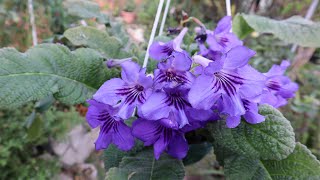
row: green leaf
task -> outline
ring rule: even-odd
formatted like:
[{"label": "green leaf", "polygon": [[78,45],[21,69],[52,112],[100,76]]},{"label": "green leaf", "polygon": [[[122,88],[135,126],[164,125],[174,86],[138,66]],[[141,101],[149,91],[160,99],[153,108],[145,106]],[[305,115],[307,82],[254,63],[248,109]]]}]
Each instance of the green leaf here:
[{"label": "green leaf", "polygon": [[84,46],[97,50],[103,54],[106,58],[118,58],[119,53],[120,55],[120,50],[122,46],[121,42],[116,38],[115,37],[111,37],[105,32],[104,32],[92,27],[85,27],[81,26],[79,27],[71,28],[64,32],[64,36],[73,44],[77,46]]},{"label": "green leaf", "polygon": [[32,122],[31,126],[28,128],[27,135],[28,139],[32,141],[32,140],[36,140],[42,133],[44,126],[44,124],[40,117],[35,117],[35,118]]},{"label": "green leaf", "polygon": [[111,168],[106,178],[108,180],[120,180],[124,179],[137,180],[142,180],[146,179],[153,180],[161,180],[166,179],[179,180],[184,178],[184,167],[182,161],[173,158],[166,154],[162,154],[160,160],[156,160],[155,161],[152,148],[138,153],[137,155],[129,157],[124,157],[120,164],[119,168]]},{"label": "green leaf", "polygon": [[115,146],[114,145],[110,145],[105,151],[104,149],[104,160],[105,170],[107,171],[111,168],[115,167],[119,167],[119,165],[122,160],[125,156],[132,156],[143,150],[144,146],[142,142],[140,141],[136,141],[134,148],[127,152],[120,150]]},{"label": "green leaf", "polygon": [[234,18],[232,24],[232,29],[233,33],[237,35],[239,39],[243,39],[252,32],[255,30],[251,28],[240,14],[237,14]]},{"label": "green leaf", "polygon": [[233,152],[247,157],[256,158],[275,160],[280,160],[285,158],[294,151],[295,144],[295,140],[294,133],[289,121],[277,110],[268,105],[260,106],[259,113],[265,116],[266,121],[258,124],[249,124],[244,121],[236,128],[231,129],[226,127],[225,121],[218,121],[209,126],[209,129],[214,140],[214,143],[219,147],[221,147]]},{"label": "green leaf", "polygon": [[320,23],[315,23],[311,21],[298,16],[294,16],[290,18],[283,20],[278,20],[270,19],[265,17],[254,15],[249,15],[241,14],[243,20],[236,18],[236,28],[237,30],[239,25],[245,28],[241,34],[238,30],[236,32],[242,35],[246,31],[247,27],[244,21],[245,20],[248,25],[256,31],[260,33],[270,33],[282,40],[289,43],[293,43],[297,44],[301,46],[310,47],[320,47]]},{"label": "green leaf", "polygon": [[35,111],[41,113],[42,113],[48,110],[54,102],[54,99],[52,95],[50,95],[46,97],[37,102],[36,101],[35,107]]},{"label": "green leaf", "polygon": [[0,87],[0,108],[10,108],[19,106],[34,100],[38,100],[53,94],[54,98],[64,103],[71,104],[80,103],[91,97],[96,90],[106,79],[106,69],[104,66],[103,61],[98,52],[91,49],[86,49],[82,48],[72,52],[64,46],[51,44],[43,44],[30,49],[26,53],[21,53],[12,48],[8,48],[0,49],[0,84],[4,85]]},{"label": "green leaf", "polygon": [[63,3],[64,6],[67,10],[68,14],[78,17],[86,19],[89,18],[97,18],[100,23],[108,23],[109,21],[109,19],[107,15],[101,13],[100,11],[99,4],[96,3],[91,1],[85,0],[65,0]]},{"label": "green leaf", "polygon": [[187,155],[183,160],[184,165],[189,165],[195,163],[199,161],[212,150],[212,145],[210,143],[204,142],[206,143],[198,144],[190,144],[189,146],[189,150]]},{"label": "green leaf", "polygon": [[298,180],[303,179],[320,179],[320,162],[316,158],[303,144],[297,143],[294,152],[287,157],[287,158],[280,161],[273,160],[269,160],[265,161],[257,159],[253,159],[241,156],[234,156],[229,158],[225,160],[225,174],[228,179],[239,179],[240,176],[242,180],[243,179],[253,179],[251,180],[260,179],[296,179]]},{"label": "green leaf", "polygon": [[111,168],[107,173],[105,180],[129,180],[130,178],[129,179],[130,175],[129,176],[128,171],[121,169],[117,168],[113,167],[115,168]]}]

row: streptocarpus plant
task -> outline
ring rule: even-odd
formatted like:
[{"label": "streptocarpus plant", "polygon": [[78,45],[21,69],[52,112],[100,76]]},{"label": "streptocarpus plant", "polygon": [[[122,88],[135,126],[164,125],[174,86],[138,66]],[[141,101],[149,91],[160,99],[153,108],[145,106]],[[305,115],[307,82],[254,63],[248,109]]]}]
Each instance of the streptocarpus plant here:
[{"label": "streptocarpus plant", "polygon": [[[150,49],[150,55],[158,64],[151,75],[130,58],[109,60],[115,56],[123,56],[121,42],[105,33],[86,27],[79,27],[67,31],[65,35],[74,45],[90,47],[71,51],[60,45],[39,45],[24,53],[20,53],[12,49],[0,49],[0,60],[4,64],[0,69],[0,80],[3,90],[0,95],[1,105],[15,107],[31,100],[39,99],[51,94],[58,100],[72,104],[82,102],[88,99],[89,109],[87,113],[88,124],[93,128],[100,127],[100,134],[95,144],[97,149],[105,149],[107,179],[184,179],[184,165],[197,161],[210,151],[212,147],[219,163],[224,167],[224,174],[229,179],[320,179],[320,163],[304,145],[295,142],[294,133],[289,121],[275,108],[285,105],[299,87],[284,74],[290,63],[285,60],[279,65],[275,65],[266,73],[259,72],[249,65],[250,59],[256,53],[247,47],[231,31],[231,17],[224,17],[213,31],[201,27],[195,40],[198,46],[197,54],[191,54],[182,48],[183,38],[189,29],[183,28],[178,36],[167,42],[154,42]],[[204,138],[199,145],[190,142],[191,132],[199,132]],[[109,76],[106,64],[114,70],[121,69],[121,78],[116,75]],[[108,62],[103,62],[102,58],[108,58]],[[205,133],[200,133],[201,129],[205,129]],[[201,155],[193,155],[197,153],[205,153]],[[15,88],[18,85],[25,88]],[[29,88],[30,83],[35,86]]]},{"label": "streptocarpus plant", "polygon": [[[205,41],[198,42],[200,51],[192,57],[180,47],[184,36],[188,29],[184,27],[178,36],[169,42],[156,42],[151,45],[150,52],[151,57],[159,62],[157,67],[154,71],[154,79],[146,74],[146,69],[127,59],[119,64],[122,69],[121,78],[114,78],[105,82],[92,97],[87,115],[88,123],[94,128],[100,125],[100,135],[96,143],[97,149],[106,148],[113,142],[119,149],[126,151],[132,149],[134,142],[134,137],[144,142],[145,146],[153,145],[155,158],[159,159],[162,152],[166,151],[170,155],[181,160],[188,154],[188,143],[184,135],[186,132],[202,128],[210,121],[226,121],[227,128],[235,128],[240,124],[242,116],[249,124],[257,124],[265,121],[265,117],[258,112],[258,104],[267,104],[276,107],[286,104],[288,98],[293,97],[299,86],[283,74],[289,64],[285,60],[280,66],[275,65],[266,73],[260,73],[248,64],[251,57],[256,53],[245,46],[231,31],[231,18],[226,16],[218,24],[215,31],[206,30]],[[133,122],[131,129],[122,122],[131,117],[136,107],[138,119]],[[191,69],[192,63],[196,64],[195,70]]]}]

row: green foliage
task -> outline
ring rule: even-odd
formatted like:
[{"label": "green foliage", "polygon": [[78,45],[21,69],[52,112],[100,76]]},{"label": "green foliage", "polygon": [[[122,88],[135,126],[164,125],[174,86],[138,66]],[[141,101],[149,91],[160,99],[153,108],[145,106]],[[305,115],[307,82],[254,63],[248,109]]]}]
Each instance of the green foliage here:
[{"label": "green foliage", "polygon": [[205,142],[206,143],[196,144],[190,144],[189,146],[189,150],[187,155],[183,160],[184,165],[189,165],[195,163],[199,161],[212,150],[212,144]]},{"label": "green foliage", "polygon": [[293,152],[295,145],[295,140],[294,133],[289,121],[277,110],[270,106],[264,105],[260,107],[259,113],[265,116],[266,121],[255,125],[249,124],[244,121],[236,128],[231,129],[226,127],[225,121],[219,121],[213,124],[210,127],[211,132],[214,139],[215,143],[217,143],[217,148],[225,148],[235,153],[240,154],[247,157],[254,158],[269,159],[276,160],[280,160],[286,158],[289,154]]},{"label": "green foliage", "polygon": [[115,167],[119,167],[119,165],[122,160],[125,156],[133,156],[139,152],[143,150],[144,147],[142,142],[140,141],[136,141],[136,146],[135,144],[134,148],[127,152],[122,151],[117,148],[116,146],[112,145],[109,146],[104,152],[104,160],[105,170],[108,171],[109,171],[110,168]]},{"label": "green foliage", "polygon": [[275,20],[264,17],[253,15],[240,14],[236,16],[233,29],[236,34],[241,38],[250,33],[253,29],[260,33],[270,33],[282,40],[289,43],[294,43],[302,46],[311,47],[320,47],[320,24],[310,21],[298,16],[294,16],[285,20]]},{"label": "green foliage", "polygon": [[139,152],[134,156],[125,156],[120,163],[118,168],[115,167],[110,169],[107,175],[106,179],[109,180],[126,180],[124,179],[137,180],[147,179],[154,180],[170,179],[179,180],[184,178],[184,167],[182,161],[173,158],[166,154],[162,155],[158,161],[154,159],[153,151],[150,149]]},{"label": "green foliage", "polygon": [[104,14],[103,15],[100,11],[99,5],[96,3],[92,1],[86,0],[65,0],[63,4],[64,6],[67,10],[68,14],[78,17],[86,19],[91,18],[97,18],[98,22],[103,23],[107,23],[109,22],[109,18]]},{"label": "green foliage", "polygon": [[71,52],[65,47],[61,45],[47,44],[43,44],[30,49],[25,53],[20,53],[16,50],[11,48],[5,48],[0,50],[0,63],[2,64],[0,70],[0,83],[6,85],[0,87],[1,92],[0,97],[1,102],[0,107],[5,108],[16,107],[30,101],[41,99],[53,93],[54,98],[68,104],[80,103],[91,97],[96,90],[106,79],[106,75],[104,65],[102,59],[98,53],[91,49],[86,49],[82,48],[75,51]]},{"label": "green foliage", "polygon": [[249,26],[245,20],[242,15],[238,14],[233,18],[232,24],[232,28],[233,32],[234,33],[239,37],[237,38],[243,39],[252,32],[255,30],[253,29]]},{"label": "green foliage", "polygon": [[77,27],[69,29],[64,33],[64,36],[73,44],[77,46],[85,46],[94,49],[98,50],[101,53],[107,58],[118,58],[122,45],[120,41],[117,38],[109,36],[106,32],[101,31],[92,27],[87,27],[79,26],[81,27]]},{"label": "green foliage", "polygon": [[[68,110],[60,111],[55,107],[51,108],[42,115],[38,114],[35,114],[35,120],[39,119],[42,123],[38,128],[40,129],[35,129],[27,125],[25,120],[32,110],[32,104],[28,104],[21,108],[12,110],[0,110],[0,129],[1,133],[0,140],[0,179],[49,179],[53,177],[58,173],[60,168],[57,157],[50,155],[51,151],[48,137],[55,139],[63,138],[68,131],[77,124],[83,122],[84,120],[74,108]],[[32,138],[30,138],[28,133],[33,131],[34,129],[38,134]]]},{"label": "green foliage", "polygon": [[320,162],[316,158],[303,144],[297,143],[294,152],[287,157],[287,158],[280,161],[272,160],[265,160],[253,159],[248,157],[238,156],[234,156],[230,157],[225,160],[225,175],[230,179],[253,179],[251,180],[260,179],[320,179]]}]

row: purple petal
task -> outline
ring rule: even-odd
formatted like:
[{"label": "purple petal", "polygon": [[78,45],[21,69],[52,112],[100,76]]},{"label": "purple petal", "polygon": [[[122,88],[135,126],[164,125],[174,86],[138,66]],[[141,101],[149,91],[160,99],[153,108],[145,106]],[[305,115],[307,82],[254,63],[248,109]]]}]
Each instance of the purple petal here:
[{"label": "purple petal", "polygon": [[220,60],[217,60],[210,62],[208,66],[205,69],[205,74],[209,75],[213,75],[216,72],[221,71],[224,65],[224,60],[222,59],[218,59]]},{"label": "purple petal", "polygon": [[100,103],[95,100],[89,100],[86,102],[88,102],[90,106],[89,105],[88,111],[86,115],[86,117],[87,121],[91,128],[95,128],[100,125],[106,120],[105,117],[107,117],[103,114],[109,114],[108,109],[108,105],[101,103]]},{"label": "purple petal", "polygon": [[167,149],[168,154],[178,159],[183,159],[187,154],[189,147],[187,142],[183,134],[181,133],[177,133],[174,138],[172,138],[168,146],[168,151]]},{"label": "purple petal", "polygon": [[112,105],[112,106],[116,104],[121,100],[121,96],[117,94],[117,89],[118,89],[122,88],[125,84],[125,83],[122,79],[118,78],[113,78],[113,79],[106,81],[98,90],[93,96],[93,98],[97,101],[102,102],[105,104]]},{"label": "purple petal", "polygon": [[266,90],[264,91],[263,92],[263,93],[260,98],[260,104],[268,104],[275,107],[278,101],[278,99],[274,94],[267,90]]},{"label": "purple petal", "polygon": [[243,115],[245,112],[245,110],[242,102],[238,95],[234,95],[230,96],[224,94],[222,97],[223,108],[222,112],[229,114],[231,116],[236,116]]},{"label": "purple petal", "polygon": [[171,118],[165,118],[160,120],[161,125],[165,126],[166,127],[172,129],[178,129],[179,127],[179,123],[178,125],[177,121],[174,120],[174,118],[169,117]]},{"label": "purple petal", "polygon": [[156,60],[160,60],[158,61],[165,59],[172,54],[173,50],[174,52],[173,45],[173,41],[170,41],[166,43],[160,42],[155,42],[150,46],[149,51],[150,57]]},{"label": "purple petal", "polygon": [[216,117],[214,112],[211,109],[207,110],[202,109],[188,108],[187,110],[186,108],[187,115],[192,119],[199,121],[203,121],[212,120],[214,116],[215,117]]},{"label": "purple petal", "polygon": [[201,66],[196,66],[194,69],[194,74],[197,75],[201,75],[202,74],[204,70],[203,66],[199,65]]},{"label": "purple petal", "polygon": [[184,109],[173,109],[175,120],[178,122],[179,126],[179,128],[181,128],[187,124],[188,124],[188,119],[187,117]]},{"label": "purple petal", "polygon": [[108,148],[109,145],[112,141],[112,132],[107,133],[103,132],[102,133],[101,129],[98,137],[95,143],[95,149],[98,150],[104,149]]},{"label": "purple petal", "polygon": [[151,94],[151,95],[147,100],[141,107],[140,109],[141,115],[145,118],[149,120],[158,120],[163,118],[167,118],[169,115],[170,109],[165,102],[166,102],[167,96],[165,93],[161,92],[155,92]]},{"label": "purple petal", "polygon": [[136,104],[135,103],[131,103],[123,102],[119,105],[119,109],[118,116],[123,119],[127,119],[131,117],[133,113],[136,106]]},{"label": "purple petal", "polygon": [[252,50],[244,46],[238,46],[236,47],[231,49],[227,54],[224,64],[224,68],[229,69],[235,69],[247,65],[250,58],[256,54],[255,51]]},{"label": "purple petal", "polygon": [[131,149],[134,145],[134,138],[131,132],[131,130],[124,122],[120,121],[115,124],[113,128],[113,132],[112,139],[114,144],[120,149],[124,151],[127,151]]},{"label": "purple petal", "polygon": [[188,71],[191,67],[192,61],[190,57],[187,53],[188,52],[182,51],[184,52],[179,52],[173,53],[174,58],[172,62],[172,68],[173,66],[175,70],[182,71]]},{"label": "purple petal", "polygon": [[237,127],[240,123],[241,121],[241,117],[239,116],[230,116],[226,118],[226,124],[228,128],[233,128]]},{"label": "purple petal", "polygon": [[153,121],[145,120],[140,118],[133,122],[132,128],[133,128],[132,132],[134,136],[144,142],[144,145],[147,146],[154,144],[159,138],[162,132],[160,123],[157,121]]},{"label": "purple petal", "polygon": [[242,46],[243,44],[244,43],[240,40],[239,40],[237,36],[232,33],[227,33],[217,39],[219,39],[219,44],[224,48],[224,52],[228,52],[229,51],[233,48],[238,46]]},{"label": "purple petal", "polygon": [[259,114],[258,113],[258,112],[253,111],[249,110],[251,111],[247,111],[244,115],[245,120],[249,123],[251,124],[255,124],[263,122],[265,119],[265,117]]},{"label": "purple petal", "polygon": [[209,46],[211,50],[216,51],[218,51],[225,52],[224,47],[219,44],[219,42],[218,42],[215,34],[207,34],[207,39],[206,41]]},{"label": "purple petal", "polygon": [[214,104],[216,100],[220,97],[221,92],[215,92],[213,88],[213,84],[217,81],[216,80],[213,76],[201,75],[197,77],[189,92],[188,97],[190,104],[194,107],[198,109],[203,109],[207,110],[211,108]]},{"label": "purple petal", "polygon": [[145,75],[145,73],[141,73],[140,72],[139,77],[138,83],[144,87],[145,89],[150,88],[152,87],[153,83],[152,77],[148,76]]},{"label": "purple petal", "polygon": [[296,83],[292,82],[289,83],[282,86],[282,87],[277,94],[286,99],[291,98],[295,96],[295,93],[298,89],[298,85]]},{"label": "purple petal", "polygon": [[137,63],[130,61],[126,61],[122,63],[121,64],[122,70],[121,72],[121,76],[124,81],[130,84],[133,83],[137,82],[139,78],[139,73],[141,68],[140,67]]},{"label": "purple petal", "polygon": [[266,73],[263,74],[267,76],[267,77],[278,76],[283,75],[288,67],[290,66],[290,62],[286,60],[283,60],[281,64],[282,65],[273,65],[270,70]]},{"label": "purple petal", "polygon": [[227,33],[230,32],[230,31],[232,27],[231,23],[232,21],[232,20],[231,16],[226,16],[224,17],[219,21],[215,30],[214,31],[215,34],[223,33]]},{"label": "purple petal", "polygon": [[161,154],[167,147],[172,138],[173,134],[172,130],[168,129],[165,129],[163,133],[157,141],[155,142],[154,147],[154,155],[157,160],[159,159]]}]

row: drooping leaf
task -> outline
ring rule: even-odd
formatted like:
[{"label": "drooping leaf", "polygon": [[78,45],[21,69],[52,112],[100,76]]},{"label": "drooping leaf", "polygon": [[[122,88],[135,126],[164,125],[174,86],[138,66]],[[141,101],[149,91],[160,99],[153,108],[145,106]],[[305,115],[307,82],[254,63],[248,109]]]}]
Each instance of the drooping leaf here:
[{"label": "drooping leaf", "polygon": [[155,160],[152,149],[148,149],[138,153],[134,156],[124,157],[120,164],[119,168],[111,168],[107,175],[106,179],[109,180],[125,179],[136,180],[141,180],[145,179],[152,180],[160,180],[165,179],[182,180],[184,177],[184,167],[182,161],[173,158],[166,154],[162,154],[159,160]]},{"label": "drooping leaf", "polygon": [[247,157],[256,158],[275,160],[280,160],[286,158],[289,154],[293,152],[295,145],[295,140],[294,133],[289,121],[277,110],[268,105],[264,105],[260,107],[259,113],[265,116],[266,121],[258,124],[249,124],[244,121],[236,128],[231,129],[226,127],[225,121],[218,121],[209,126],[209,129],[215,142],[215,144],[235,153],[240,154]]},{"label": "drooping leaf", "polygon": [[54,102],[54,99],[52,95],[50,95],[42,99],[37,102],[36,102],[35,106],[35,110],[38,112],[42,113],[49,109]]},{"label": "drooping leaf", "polygon": [[189,165],[195,163],[199,161],[206,155],[210,152],[212,151],[212,145],[210,143],[204,142],[206,143],[198,144],[190,144],[189,146],[189,150],[187,155],[183,160],[184,165]]},{"label": "drooping leaf", "polygon": [[254,180],[267,179],[272,179],[276,180],[281,179],[298,179],[296,180],[305,179],[313,179],[315,180],[320,178],[320,163],[310,151],[303,145],[297,142],[294,152],[287,157],[287,158],[280,161],[274,160],[269,160],[265,161],[257,159],[254,159],[242,156],[235,156],[225,159],[225,174],[228,179],[239,179],[241,176],[241,179],[250,179]]},{"label": "drooping leaf", "polygon": [[0,93],[0,108],[7,108],[16,107],[33,100],[39,100],[52,94],[54,98],[64,103],[71,104],[80,103],[91,97],[96,90],[106,79],[106,69],[104,66],[101,56],[95,51],[91,49],[86,49],[82,48],[72,52],[64,46],[51,44],[43,44],[30,49],[26,53],[21,53],[12,48],[8,48],[0,49]]},{"label": "drooping leaf", "polygon": [[115,37],[111,37],[105,32],[104,32],[92,27],[85,27],[82,26],[78,27],[72,28],[65,31],[64,36],[73,44],[77,46],[85,46],[90,48],[95,49],[102,53],[106,58],[118,58],[122,45],[120,41],[116,38]]},{"label": "drooping leaf", "polygon": [[[234,26],[234,30],[237,35],[242,38],[245,35],[251,30],[248,26],[260,33],[270,33],[282,40],[289,43],[293,43],[297,44],[301,46],[310,47],[320,47],[320,23],[316,23],[298,16],[294,16],[290,18],[283,20],[276,20],[265,17],[255,15],[251,15],[241,14],[235,19]],[[242,18],[238,17],[241,16]]]},{"label": "drooping leaf", "polygon": [[85,19],[90,18],[97,18],[97,20],[101,23],[108,23],[109,21],[109,17],[108,19],[107,15],[101,13],[100,11],[99,4],[96,3],[92,1],[86,0],[65,0],[63,3],[63,4],[67,11],[70,15]]}]

